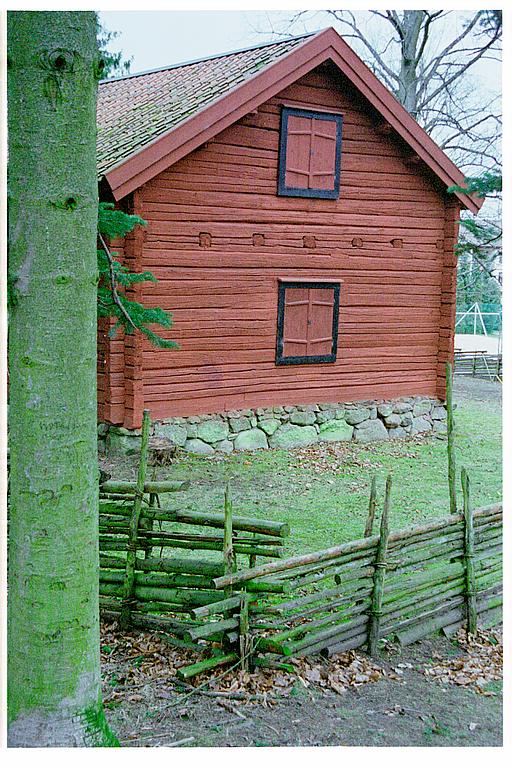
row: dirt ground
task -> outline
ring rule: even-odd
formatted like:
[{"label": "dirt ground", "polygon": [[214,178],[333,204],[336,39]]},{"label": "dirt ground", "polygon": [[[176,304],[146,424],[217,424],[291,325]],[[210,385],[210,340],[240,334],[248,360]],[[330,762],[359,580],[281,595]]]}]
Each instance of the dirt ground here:
[{"label": "dirt ground", "polygon": [[[365,670],[365,675],[352,674],[346,688],[339,693],[321,688],[318,682],[327,676],[329,666],[337,661],[316,659],[317,667],[299,670],[292,684],[284,684],[282,674],[272,669],[273,680],[267,694],[243,694],[252,686],[239,683],[244,673],[232,674],[229,691],[219,690],[222,672],[195,684],[199,690],[179,682],[175,676],[176,652],[158,652],[159,662],[149,661],[151,672],[145,677],[140,667],[148,634],[138,633],[114,650],[110,633],[110,659],[104,659],[104,697],[109,721],[123,746],[152,747],[164,746],[189,747],[367,746],[502,746],[501,682],[498,678],[501,655],[500,631],[485,633],[498,647],[491,648],[495,664],[462,647],[453,639],[437,636],[402,649],[392,648],[375,663],[362,654],[344,654],[351,666]],[[489,680],[490,665],[494,672]]]},{"label": "dirt ground", "polygon": [[501,406],[502,400],[502,385],[498,382],[467,376],[455,376],[454,381],[454,401],[462,400],[467,401],[480,401]]}]

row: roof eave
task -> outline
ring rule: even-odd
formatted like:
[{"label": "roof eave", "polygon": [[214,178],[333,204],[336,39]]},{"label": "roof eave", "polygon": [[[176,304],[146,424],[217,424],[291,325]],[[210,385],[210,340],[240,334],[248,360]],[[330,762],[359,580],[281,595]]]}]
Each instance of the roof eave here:
[{"label": "roof eave", "polygon": [[[331,27],[313,36],[204,108],[110,168],[104,174],[116,200],[120,200],[258,106],[325,61],[331,59],[365,97],[382,115],[414,151],[448,187],[464,184],[464,175],[335,31]],[[463,205],[476,214],[484,200],[460,191],[455,194]]]}]

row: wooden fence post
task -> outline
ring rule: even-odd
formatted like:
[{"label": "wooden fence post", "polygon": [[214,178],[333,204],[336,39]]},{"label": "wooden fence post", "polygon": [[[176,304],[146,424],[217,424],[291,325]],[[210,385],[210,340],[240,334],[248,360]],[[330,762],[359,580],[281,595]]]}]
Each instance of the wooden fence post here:
[{"label": "wooden fence post", "polygon": [[241,667],[245,672],[248,668],[250,652],[249,621],[249,598],[245,590],[241,595],[239,621],[239,638]]},{"label": "wooden fence post", "polygon": [[[256,566],[257,560],[257,556],[254,554],[250,554],[249,557],[249,568],[252,568]],[[254,540],[256,538],[256,534],[254,533],[253,532],[253,536]]]},{"label": "wooden fence post", "polygon": [[468,633],[475,634],[477,630],[476,584],[474,565],[474,527],[473,512],[471,507],[470,494],[470,479],[464,467],[461,471],[461,479],[463,498],[464,520],[464,547],[466,599],[467,611],[467,623]]},{"label": "wooden fence post", "polygon": [[[224,504],[224,538],[223,549],[224,571],[226,575],[232,573],[236,570],[233,546],[233,522],[232,518],[233,512],[232,507],[230,483],[229,478],[225,485]],[[232,597],[232,587],[228,586],[224,591],[224,598]]]},{"label": "wooden fence post", "polygon": [[141,446],[141,450],[134,503],[130,521],[125,573],[124,578],[120,616],[120,626],[125,628],[129,625],[135,578],[135,569],[139,522],[143,498],[148,458],[148,449],[150,426],[150,419],[149,410],[144,409],[143,416]]},{"label": "wooden fence post", "polygon": [[389,516],[392,479],[391,475],[387,475],[384,505],[381,521],[379,541],[377,547],[376,559],[374,565],[373,589],[372,593],[368,634],[368,653],[373,656],[377,655],[380,626],[380,619],[382,612],[382,605],[386,567],[386,557],[389,534]]},{"label": "wooden fence post", "polygon": [[376,508],[377,499],[376,498],[376,473],[372,477],[370,494],[368,514],[364,532],[364,538],[371,536],[372,534]]},{"label": "wooden fence post", "polygon": [[448,460],[448,476],[450,507],[450,514],[457,514],[456,481],[455,444],[453,409],[453,384],[452,365],[448,362],[446,365],[446,394],[447,416],[447,438]]}]

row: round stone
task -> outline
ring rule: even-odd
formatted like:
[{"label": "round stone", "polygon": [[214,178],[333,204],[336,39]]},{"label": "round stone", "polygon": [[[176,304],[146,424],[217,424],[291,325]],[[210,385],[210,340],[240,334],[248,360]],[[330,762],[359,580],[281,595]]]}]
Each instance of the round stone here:
[{"label": "round stone", "polygon": [[210,420],[202,422],[198,427],[198,438],[207,443],[215,443],[227,438],[229,430],[228,425],[225,421],[217,420]]},{"label": "round stone", "polygon": [[261,429],[255,428],[240,433],[236,438],[234,442],[234,448],[237,450],[255,450],[268,447],[267,438],[265,434]]},{"label": "round stone", "polygon": [[290,424],[283,424],[272,436],[269,441],[272,448],[281,448],[285,449],[306,446],[311,444],[317,442],[318,438],[316,430],[313,426],[302,426]]}]

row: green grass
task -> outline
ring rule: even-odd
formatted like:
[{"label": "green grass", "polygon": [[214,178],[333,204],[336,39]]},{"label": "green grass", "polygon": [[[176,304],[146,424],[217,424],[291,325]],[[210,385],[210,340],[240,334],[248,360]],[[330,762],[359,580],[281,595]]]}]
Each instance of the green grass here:
[{"label": "green grass", "polygon": [[[348,443],[327,447],[321,445],[290,451],[272,450],[208,458],[185,456],[171,467],[159,471],[159,476],[192,480],[189,491],[164,498],[164,506],[222,512],[225,480],[230,477],[235,514],[288,521],[292,533],[286,544],[286,555],[321,549],[362,537],[366,518],[371,477],[374,472],[378,474],[379,515],[382,503],[385,478],[389,471],[393,476],[391,527],[397,529],[448,516],[449,512],[447,480],[446,440],[434,436],[366,445]],[[472,498],[474,507],[501,500],[501,415],[497,404],[465,401],[456,410],[456,456],[458,477],[464,464],[472,479]]]}]

